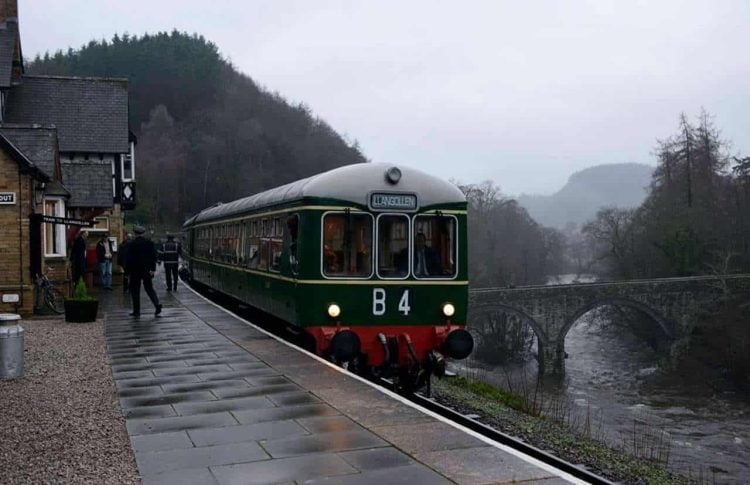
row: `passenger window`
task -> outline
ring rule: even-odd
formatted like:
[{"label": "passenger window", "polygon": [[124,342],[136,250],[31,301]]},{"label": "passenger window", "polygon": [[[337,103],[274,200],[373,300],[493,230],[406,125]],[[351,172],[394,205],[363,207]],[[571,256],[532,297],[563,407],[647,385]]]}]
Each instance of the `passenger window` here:
[{"label": "passenger window", "polygon": [[387,278],[407,278],[409,271],[409,218],[404,215],[381,215],[378,219],[378,273],[380,277]]},{"label": "passenger window", "polygon": [[456,218],[437,215],[435,216],[416,216],[414,224],[415,231],[412,260],[412,270],[415,278],[453,278],[456,274]]},{"label": "passenger window", "polygon": [[372,217],[368,214],[337,213],[325,215],[323,222],[323,234],[322,263],[324,275],[336,277],[369,277],[372,273]]}]

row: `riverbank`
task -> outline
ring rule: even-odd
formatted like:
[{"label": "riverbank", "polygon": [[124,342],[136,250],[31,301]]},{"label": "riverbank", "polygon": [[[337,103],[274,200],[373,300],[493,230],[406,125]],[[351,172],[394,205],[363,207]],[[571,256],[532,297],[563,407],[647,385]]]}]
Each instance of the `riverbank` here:
[{"label": "riverbank", "polygon": [[117,398],[110,368],[106,360],[104,333],[101,321],[83,324],[71,324],[57,319],[26,320],[21,323],[25,331],[25,375],[20,379],[0,381],[0,410],[2,414],[0,430],[0,475],[2,483],[141,483]]},{"label": "riverbank", "polygon": [[579,424],[576,430],[562,421],[528,414],[521,411],[523,398],[483,383],[479,385],[474,381],[462,378],[447,378],[433,383],[433,396],[441,403],[467,414],[478,415],[481,422],[501,431],[517,437],[537,447],[548,451],[568,461],[581,465],[610,480],[630,484],[661,484],[665,485],[699,483],[703,481],[700,477],[689,478],[673,474],[662,464],[654,460],[633,457],[621,449],[614,448],[597,439],[596,425],[590,421]]}]

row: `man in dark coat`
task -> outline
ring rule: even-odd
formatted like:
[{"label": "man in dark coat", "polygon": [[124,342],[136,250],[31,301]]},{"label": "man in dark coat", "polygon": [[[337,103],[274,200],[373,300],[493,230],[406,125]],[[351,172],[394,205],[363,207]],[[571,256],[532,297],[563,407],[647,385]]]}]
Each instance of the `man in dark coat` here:
[{"label": "man in dark coat", "polygon": [[133,238],[132,234],[128,233],[123,241],[119,246],[117,254],[117,263],[123,270],[123,290],[126,294],[129,290],[129,275],[127,272],[126,263],[130,244]]},{"label": "man in dark coat", "polygon": [[179,243],[174,240],[174,236],[171,234],[167,234],[167,241],[163,244],[159,255],[159,259],[164,265],[166,275],[167,291],[177,290],[178,274],[178,269],[179,259],[181,255],[181,247]]},{"label": "man in dark coat", "polygon": [[136,318],[140,317],[140,288],[142,283],[145,290],[155,308],[155,316],[161,313],[162,307],[153,288],[152,281],[156,268],[157,257],[156,250],[154,243],[143,236],[145,229],[141,226],[135,226],[134,231],[136,237],[130,244],[126,261],[126,272],[130,278],[129,286],[132,299],[133,311],[130,315]]},{"label": "man in dark coat", "polygon": [[72,269],[72,273],[73,287],[75,287],[79,280],[84,275],[86,267],[86,251],[87,247],[86,238],[87,234],[86,231],[80,231],[74,240],[71,251],[70,258]]}]

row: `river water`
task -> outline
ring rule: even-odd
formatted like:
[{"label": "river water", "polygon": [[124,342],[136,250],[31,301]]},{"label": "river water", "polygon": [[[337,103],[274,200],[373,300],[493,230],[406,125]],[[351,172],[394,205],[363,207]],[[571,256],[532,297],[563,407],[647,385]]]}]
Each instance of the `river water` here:
[{"label": "river water", "polygon": [[[601,312],[594,312],[582,316],[571,329],[566,338],[565,348],[567,355],[564,380],[541,380],[544,393],[565,403],[573,425],[582,428],[587,422],[592,436],[601,438],[611,444],[631,450],[636,446],[642,456],[658,456],[673,469],[694,477],[700,476],[708,483],[750,483],[750,400],[747,395],[717,389],[703,380],[670,375],[658,369],[660,355],[622,326]],[[524,378],[528,381],[535,380],[536,363],[533,359],[522,365],[495,367],[483,365],[482,377],[506,388],[509,380]]]}]

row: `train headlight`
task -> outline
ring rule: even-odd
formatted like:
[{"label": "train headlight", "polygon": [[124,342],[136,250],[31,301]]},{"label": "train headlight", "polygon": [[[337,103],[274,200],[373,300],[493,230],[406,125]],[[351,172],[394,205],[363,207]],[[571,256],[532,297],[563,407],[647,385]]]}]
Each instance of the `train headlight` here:
[{"label": "train headlight", "polygon": [[449,303],[445,303],[442,308],[443,314],[447,317],[452,317],[455,313],[455,308],[453,304]]},{"label": "train headlight", "polygon": [[337,318],[339,317],[341,313],[341,309],[339,305],[335,303],[331,303],[328,307],[327,312],[330,318]]}]

